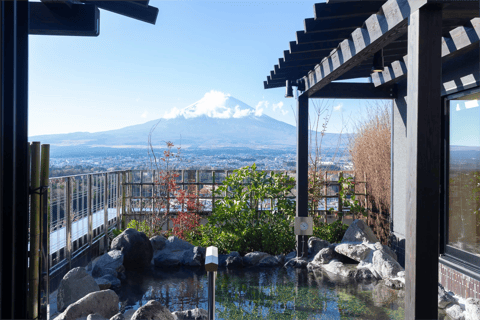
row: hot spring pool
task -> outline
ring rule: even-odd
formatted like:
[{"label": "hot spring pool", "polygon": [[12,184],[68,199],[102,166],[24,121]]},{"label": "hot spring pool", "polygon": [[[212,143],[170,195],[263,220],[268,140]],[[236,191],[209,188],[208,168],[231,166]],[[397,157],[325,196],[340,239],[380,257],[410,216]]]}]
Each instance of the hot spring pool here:
[{"label": "hot spring pool", "polygon": [[[264,269],[239,269],[235,270],[221,269],[217,272],[216,289],[216,319],[388,319],[404,319],[404,291],[391,289],[379,283],[356,282],[330,276],[321,270],[313,273],[303,269],[277,267]],[[169,271],[154,269],[141,273],[127,272],[127,280],[122,282],[122,287],[116,291],[119,295],[122,312],[132,308],[137,309],[150,300],[154,299],[160,301],[171,311],[190,310],[196,307],[207,309],[207,275],[203,268],[196,270],[182,268]]]}]

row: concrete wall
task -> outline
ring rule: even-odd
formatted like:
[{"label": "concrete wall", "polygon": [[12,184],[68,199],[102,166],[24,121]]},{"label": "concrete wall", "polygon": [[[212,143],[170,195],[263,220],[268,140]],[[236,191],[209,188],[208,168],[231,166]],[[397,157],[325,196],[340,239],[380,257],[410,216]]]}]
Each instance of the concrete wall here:
[{"label": "concrete wall", "polygon": [[[398,83],[398,97],[394,100],[392,114],[392,187],[391,220],[391,245],[398,255],[399,262],[404,268],[405,253],[406,218],[405,214],[406,196],[406,178],[408,174],[406,170],[407,152],[407,114],[408,108],[406,104],[406,99],[407,89],[406,80]],[[450,94],[472,88],[480,85],[479,68],[479,50],[477,46],[448,61],[444,62],[442,69],[443,74],[442,77],[443,84],[442,91],[442,95]]]}]

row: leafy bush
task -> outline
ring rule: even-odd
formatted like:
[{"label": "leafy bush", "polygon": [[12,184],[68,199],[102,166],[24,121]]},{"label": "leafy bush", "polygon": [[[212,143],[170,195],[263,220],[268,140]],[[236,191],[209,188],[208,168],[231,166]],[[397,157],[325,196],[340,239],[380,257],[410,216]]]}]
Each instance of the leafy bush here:
[{"label": "leafy bush", "polygon": [[314,218],[313,235],[314,236],[327,241],[331,243],[340,243],[345,233],[348,228],[348,225],[344,224],[340,221],[336,221],[330,224],[323,223],[319,218]]},{"label": "leafy bush", "polygon": [[[280,173],[268,173],[264,171],[257,171],[255,164],[236,170],[226,178],[222,185],[215,191],[216,196],[221,198],[215,202],[214,212],[208,218],[208,224],[199,227],[197,233],[186,237],[195,244],[202,246],[215,246],[222,252],[238,251],[243,254],[253,251],[260,251],[275,254],[286,253],[295,248],[295,236],[293,230],[293,223],[295,215],[295,202],[286,197],[294,187],[294,179]],[[266,200],[270,200],[272,204],[271,210],[257,211],[258,206]]]},{"label": "leafy bush", "polygon": [[148,221],[144,221],[140,222],[136,220],[132,220],[128,223],[127,228],[132,228],[137,230],[137,231],[145,233],[148,238],[150,238],[158,234],[157,230],[149,225],[147,222]]}]

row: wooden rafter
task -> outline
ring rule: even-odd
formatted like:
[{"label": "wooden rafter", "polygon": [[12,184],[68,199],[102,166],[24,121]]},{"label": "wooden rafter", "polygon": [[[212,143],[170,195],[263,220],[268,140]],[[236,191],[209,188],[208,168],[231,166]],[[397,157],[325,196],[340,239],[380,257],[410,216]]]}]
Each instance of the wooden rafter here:
[{"label": "wooden rafter", "polygon": [[309,96],[313,94],[340,76],[353,68],[359,64],[364,60],[402,35],[407,32],[408,18],[411,13],[417,10],[427,3],[427,0],[390,0],[384,3],[379,13],[370,16],[362,27],[353,31],[349,37],[341,42],[337,49],[336,49],[310,72],[304,79],[306,86],[306,90]]},{"label": "wooden rafter", "polygon": [[[442,37],[442,59],[449,59],[463,52],[463,49],[466,49],[480,41],[480,18],[473,18],[467,26],[459,27],[450,31],[450,37]],[[375,73],[371,74],[372,81],[375,87],[392,85],[390,84],[403,80],[407,75],[407,56],[404,56],[404,61],[395,61],[389,66],[385,68],[383,72]]]}]

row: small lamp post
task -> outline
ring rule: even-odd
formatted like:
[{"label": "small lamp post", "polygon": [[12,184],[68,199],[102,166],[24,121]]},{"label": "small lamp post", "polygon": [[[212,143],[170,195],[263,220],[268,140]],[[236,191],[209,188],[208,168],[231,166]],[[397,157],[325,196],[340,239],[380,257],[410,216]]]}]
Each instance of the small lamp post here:
[{"label": "small lamp post", "polygon": [[208,276],[208,320],[215,320],[215,275],[218,269],[218,250],[215,246],[207,247],[206,251],[205,268],[207,272]]}]

